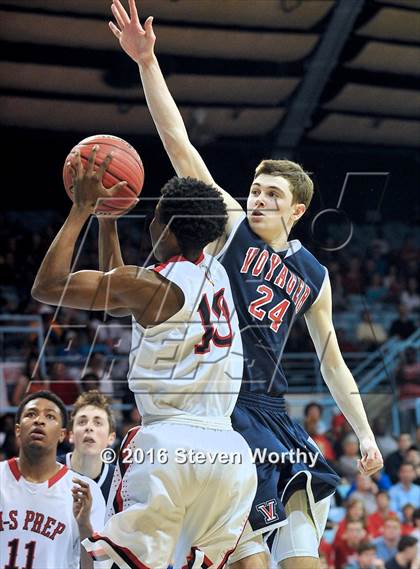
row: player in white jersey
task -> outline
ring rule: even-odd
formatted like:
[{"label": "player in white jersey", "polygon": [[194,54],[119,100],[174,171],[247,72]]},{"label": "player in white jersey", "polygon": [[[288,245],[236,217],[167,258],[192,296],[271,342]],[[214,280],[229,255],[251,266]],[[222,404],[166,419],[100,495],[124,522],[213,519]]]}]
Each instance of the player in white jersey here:
[{"label": "player in white jersey", "polygon": [[238,395],[242,370],[242,346],[229,283],[225,270],[214,258],[202,254],[203,248],[222,234],[228,216],[223,200],[215,188],[191,178],[173,178],[164,187],[150,229],[155,256],[161,263],[149,269],[122,265],[110,272],[86,271],[71,273],[70,266],[75,243],[98,198],[108,197],[113,192],[104,189],[101,182],[103,173],[110,161],[111,156],[94,172],[95,149],[84,171],[78,154],[73,172],[74,203],[69,216],[50,248],[38,272],[32,292],[36,299],[49,303],[78,308],[124,312],[133,316],[133,344],[129,382],[143,416],[143,426],[129,432],[120,452],[119,463],[108,503],[115,513],[101,532],[83,543],[95,559],[113,561],[120,567],[147,567],[153,569],[166,569],[171,562],[176,566],[222,568],[236,545],[247,519],[256,487],[256,475],[248,447],[241,435],[232,430],[230,415]]},{"label": "player in white jersey", "polygon": [[[79,475],[56,462],[57,445],[64,439],[67,418],[65,406],[60,399],[50,392],[42,391],[28,396],[22,401],[17,413],[16,435],[20,445],[19,457],[0,463],[0,567],[10,569],[20,568],[29,569],[78,569],[80,561],[80,540],[103,527],[105,515],[105,503],[98,486],[87,478]],[[83,552],[81,567],[85,569],[92,567],[92,560]]]}]

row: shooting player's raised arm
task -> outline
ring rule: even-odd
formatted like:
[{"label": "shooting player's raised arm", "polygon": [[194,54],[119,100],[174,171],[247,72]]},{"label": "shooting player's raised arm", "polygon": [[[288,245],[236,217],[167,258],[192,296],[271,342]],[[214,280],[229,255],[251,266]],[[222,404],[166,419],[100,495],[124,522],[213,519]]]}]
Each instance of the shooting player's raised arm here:
[{"label": "shooting player's raised arm", "polygon": [[198,179],[215,186],[222,192],[229,212],[229,219],[226,231],[228,235],[239,217],[243,215],[243,211],[239,203],[229,194],[217,185],[202,158],[196,149],[191,143],[181,115],[169,91],[154,52],[154,46],[156,38],[153,28],[153,18],[149,16],[143,27],[140,22],[134,0],[129,0],[130,14],[129,16],[119,0],[113,0],[112,9],[117,25],[110,21],[110,28],[119,41],[122,48],[138,65],[147,104],[163,144],[178,176],[185,177],[189,176]]}]

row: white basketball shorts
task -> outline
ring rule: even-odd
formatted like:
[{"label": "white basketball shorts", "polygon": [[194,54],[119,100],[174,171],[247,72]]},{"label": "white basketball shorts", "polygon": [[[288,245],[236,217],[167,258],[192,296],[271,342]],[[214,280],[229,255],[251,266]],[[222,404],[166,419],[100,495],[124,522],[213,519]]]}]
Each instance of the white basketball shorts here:
[{"label": "white basketball shorts", "polygon": [[[221,568],[235,548],[247,520],[256,489],[257,480],[248,445],[240,434],[232,430],[218,430],[174,423],[167,421],[132,429],[128,434],[120,450],[119,464],[108,501],[108,513],[117,512],[107,522],[103,531],[84,541],[83,545],[96,561],[113,560],[120,568],[165,569],[172,563],[174,569],[189,568]],[[127,465],[122,462],[128,457],[131,462]]]}]

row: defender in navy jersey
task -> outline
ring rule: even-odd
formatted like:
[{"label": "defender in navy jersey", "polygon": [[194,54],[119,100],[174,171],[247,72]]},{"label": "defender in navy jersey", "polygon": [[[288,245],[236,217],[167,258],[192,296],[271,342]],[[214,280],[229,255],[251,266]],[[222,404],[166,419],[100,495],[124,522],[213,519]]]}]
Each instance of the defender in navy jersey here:
[{"label": "defender in navy jersey", "polygon": [[56,460],[69,468],[94,480],[100,488],[106,503],[108,498],[114,472],[115,465],[104,463],[101,458],[102,451],[114,443],[116,435],[115,419],[109,401],[103,394],[96,390],[91,390],[80,395],[74,405],[70,420],[70,441],[74,446],[73,452],[58,456]]},{"label": "defender in navy jersey", "polygon": [[[320,361],[322,374],[333,396],[358,436],[361,452],[360,470],[371,475],[382,467],[382,459],[369,424],[354,380],[341,355],[331,317],[331,290],[327,272],[308,251],[295,241],[288,242],[289,233],[308,208],[313,194],[313,183],[299,165],[287,160],[267,160],[258,165],[249,193],[246,216],[238,202],[219,187],[229,211],[229,218],[224,237],[207,249],[219,257],[229,276],[238,313],[246,361],[243,385],[232,418],[233,425],[245,438],[252,448],[289,453],[281,463],[273,464],[263,458],[258,466],[259,485],[250,518],[251,531],[245,532],[230,560],[235,569],[267,569],[268,562],[261,534],[270,534],[274,562],[284,569],[314,569],[319,567],[318,546],[326,521],[330,497],[339,479],[319,453],[316,465],[295,462],[291,457],[303,452],[311,455],[318,450],[303,429],[286,414],[283,396],[288,387],[280,361],[289,330],[296,316],[303,315]],[[155,36],[151,17],[147,19],[143,28],[139,20],[134,0],[129,0],[130,14],[126,12],[119,0],[114,0],[112,9],[117,25],[111,23],[110,28],[125,52],[138,64],[143,88],[150,112],[166,150],[178,175],[192,176],[217,187],[203,160],[191,143],[181,116],[169,92],[154,53]]]}]

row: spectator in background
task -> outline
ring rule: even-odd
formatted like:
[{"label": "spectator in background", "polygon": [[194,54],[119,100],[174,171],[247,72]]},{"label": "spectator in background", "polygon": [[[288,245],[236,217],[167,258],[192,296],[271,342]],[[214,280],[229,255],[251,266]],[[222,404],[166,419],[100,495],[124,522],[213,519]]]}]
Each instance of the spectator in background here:
[{"label": "spectator in background", "polygon": [[403,264],[408,263],[414,260],[414,261],[418,259],[418,250],[416,246],[416,243],[412,236],[406,235],[401,245],[399,253],[399,257]]},{"label": "spectator in background", "polygon": [[413,517],[414,513],[414,506],[408,502],[402,509],[402,520],[401,531],[402,535],[408,535],[413,533],[414,527]]},{"label": "spectator in background", "polygon": [[391,502],[391,507],[400,517],[402,520],[402,508],[408,503],[418,506],[420,503],[420,486],[413,483],[416,477],[416,472],[413,464],[407,462],[403,462],[400,467],[398,473],[399,482],[393,485],[389,491]]},{"label": "spectator in background", "polygon": [[352,521],[348,523],[341,540],[335,544],[334,551],[335,549],[335,569],[344,569],[351,563],[357,561],[358,548],[366,539],[367,533],[363,526],[361,521]]},{"label": "spectator in background", "polygon": [[366,351],[371,351],[375,349],[387,340],[387,333],[381,324],[375,323],[373,322],[372,317],[368,310],[363,311],[361,316],[362,320],[356,328],[356,337],[362,349]]},{"label": "spectator in background", "polygon": [[356,487],[355,491],[350,494],[352,498],[360,500],[363,504],[366,512],[368,516],[372,514],[376,511],[377,506],[375,496],[378,491],[378,488],[374,481],[368,476],[358,473],[356,476],[355,483]]},{"label": "spectator in background", "polygon": [[[420,507],[416,509],[415,509],[413,513],[413,519],[414,529],[411,534],[414,537],[420,542]],[[420,546],[418,546],[418,558],[420,561]]]},{"label": "spectator in background", "polygon": [[406,308],[409,313],[420,310],[420,296],[418,292],[418,288],[417,279],[414,277],[409,277],[407,284],[407,288],[402,293],[400,299],[401,304]]},{"label": "spectator in background", "polygon": [[361,269],[361,262],[359,257],[353,256],[350,261],[349,266],[347,271],[343,277],[343,287],[346,294],[361,294],[363,287],[363,281]]},{"label": "spectator in background", "polygon": [[69,375],[66,367],[63,362],[58,361],[53,363],[50,376],[50,390],[62,399],[66,405],[73,405],[79,394],[79,390],[78,386]]},{"label": "spectator in background", "polygon": [[376,555],[385,562],[392,558],[397,552],[397,547],[401,534],[401,525],[397,516],[393,515],[389,515],[385,520],[384,525],[383,535],[375,539],[374,542],[376,549]]},{"label": "spectator in background", "polygon": [[356,435],[350,433],[343,439],[343,455],[338,459],[337,468],[341,476],[345,477],[350,484],[354,483],[357,473],[359,472],[358,467],[358,460],[360,459],[359,450],[359,444]]},{"label": "spectator in background", "polygon": [[414,484],[420,485],[420,453],[417,446],[413,445],[408,449],[406,456],[406,461],[412,464],[415,470],[416,476],[414,480]]},{"label": "spectator in background", "polygon": [[362,543],[359,547],[357,553],[357,561],[351,563],[347,565],[346,569],[384,569],[384,562],[376,557],[376,549],[373,543],[367,542],[369,543]]},{"label": "spectator in background", "polygon": [[390,423],[390,419],[388,420],[385,416],[380,416],[375,419],[373,423],[373,431],[374,431],[378,446],[385,461],[390,454],[398,449],[398,446],[395,440],[391,435],[386,432],[387,428]]},{"label": "spectator in background", "polygon": [[420,397],[420,362],[417,361],[417,353],[415,347],[407,347],[404,352],[396,372],[396,379],[400,390],[399,395],[401,399],[407,399]]},{"label": "spectator in background", "polygon": [[331,443],[325,435],[326,427],[322,419],[322,406],[315,402],[311,402],[304,408],[304,428],[318,446],[326,460],[330,461],[334,461],[336,457]]},{"label": "spectator in background", "polygon": [[367,527],[367,520],[366,511],[363,502],[359,499],[351,497],[348,501],[346,507],[346,513],[344,518],[339,522],[334,538],[334,544],[337,545],[342,538],[349,523],[355,521],[360,521],[364,529],[368,528]]},{"label": "spectator in background", "polygon": [[94,373],[86,373],[80,380],[80,389],[82,393],[85,392],[94,390],[98,390],[99,392],[100,382],[98,376]]},{"label": "spectator in background", "polygon": [[368,305],[384,301],[387,295],[387,289],[384,283],[382,275],[376,272],[372,275],[370,283],[366,290],[365,295]]},{"label": "spectator in background", "polygon": [[18,446],[16,441],[15,430],[15,422],[14,417],[11,413],[6,415],[0,416],[0,450],[5,454],[6,458],[11,458],[17,456],[19,452]]},{"label": "spectator in background", "polygon": [[412,536],[402,536],[398,544],[398,551],[394,557],[393,557],[385,563],[385,569],[420,569],[420,564],[417,558],[417,539]]},{"label": "spectator in background", "polygon": [[30,354],[26,360],[25,369],[22,375],[18,379],[14,388],[11,400],[12,405],[19,406],[25,395],[39,391],[45,390],[49,390],[49,381],[42,373],[40,363],[38,360],[38,356],[34,354]]},{"label": "spectator in background", "polygon": [[106,370],[106,358],[103,354],[98,352],[94,352],[89,359],[88,366],[85,372],[90,374],[92,373],[96,375],[99,379],[100,383],[100,391],[108,396],[113,397],[113,388],[112,381],[109,374]]},{"label": "spectator in background", "polygon": [[389,272],[384,278],[384,284],[388,291],[387,297],[387,301],[395,304],[399,303],[400,296],[402,289],[402,283],[401,278],[398,272],[398,269],[396,265],[391,265]]},{"label": "spectator in background", "polygon": [[405,460],[406,454],[408,450],[412,445],[412,439],[410,433],[401,433],[398,438],[398,450],[390,454],[385,461],[384,465],[385,471],[391,479],[394,485],[398,480],[398,472],[401,465]]},{"label": "spectator in background", "polygon": [[397,514],[390,509],[390,499],[388,493],[385,491],[379,491],[376,495],[376,511],[369,516],[367,520],[367,530],[372,539],[383,535],[384,525],[386,519],[391,515],[397,518]]},{"label": "spectator in background", "polygon": [[359,351],[359,350],[355,343],[354,343],[348,338],[348,334],[346,330],[342,328],[337,328],[336,331],[336,337],[342,352],[344,353],[349,352],[355,352]]},{"label": "spectator in background", "polygon": [[400,304],[398,309],[399,317],[394,320],[391,324],[389,335],[390,337],[394,337],[400,340],[404,340],[414,333],[416,329],[415,325],[411,319],[409,319],[409,312],[405,306]]},{"label": "spectator in background", "polygon": [[376,484],[379,490],[389,491],[392,485],[391,479],[390,478],[383,469],[382,470],[377,472],[373,475],[372,474],[372,479]]}]

